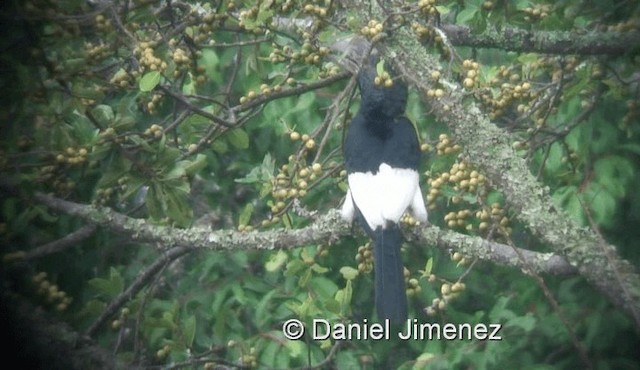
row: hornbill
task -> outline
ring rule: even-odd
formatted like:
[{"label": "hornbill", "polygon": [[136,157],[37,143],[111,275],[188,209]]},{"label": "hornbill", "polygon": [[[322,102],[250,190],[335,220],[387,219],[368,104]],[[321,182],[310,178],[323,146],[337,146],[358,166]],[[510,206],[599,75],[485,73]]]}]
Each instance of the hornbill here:
[{"label": "hornbill", "polygon": [[[401,252],[402,237],[398,223],[405,210],[410,209],[416,220],[427,222],[427,213],[419,183],[418,169],[421,155],[417,135],[413,124],[404,116],[408,92],[407,87],[398,77],[393,80],[392,86],[386,87],[376,83],[378,57],[370,56],[367,64],[361,67],[357,77],[361,97],[360,108],[350,124],[343,146],[349,188],[341,212],[344,219],[351,222],[355,217],[368,236],[374,241],[375,306],[379,319],[388,319],[392,322],[399,323],[407,318],[407,301]],[[390,66],[386,68],[394,76]]]}]

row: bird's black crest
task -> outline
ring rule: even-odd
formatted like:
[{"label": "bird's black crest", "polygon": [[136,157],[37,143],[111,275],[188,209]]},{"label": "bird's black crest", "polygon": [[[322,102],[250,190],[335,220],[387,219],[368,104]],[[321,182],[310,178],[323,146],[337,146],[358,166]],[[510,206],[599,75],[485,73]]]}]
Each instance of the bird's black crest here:
[{"label": "bird's black crest", "polygon": [[408,89],[406,84],[399,77],[388,63],[384,63],[384,69],[393,78],[393,85],[389,87],[375,84],[375,78],[377,75],[377,65],[380,60],[377,56],[370,56],[367,64],[363,65],[358,74],[358,83],[361,95],[361,110],[372,114],[393,117],[403,115],[407,104]]}]

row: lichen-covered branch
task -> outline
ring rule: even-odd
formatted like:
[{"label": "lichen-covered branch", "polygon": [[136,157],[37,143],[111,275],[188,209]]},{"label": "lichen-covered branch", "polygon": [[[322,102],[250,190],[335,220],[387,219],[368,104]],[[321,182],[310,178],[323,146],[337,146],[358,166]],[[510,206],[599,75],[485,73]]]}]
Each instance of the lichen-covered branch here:
[{"label": "lichen-covered branch", "polygon": [[636,45],[640,37],[640,33],[634,32],[592,32],[584,33],[572,32],[528,30],[510,27],[498,29],[489,25],[483,33],[478,33],[466,26],[448,24],[442,26],[442,30],[447,36],[450,43],[455,46],[464,46],[482,48],[495,48],[510,51],[568,55],[568,54],[617,56],[627,53],[633,52],[632,45]]},{"label": "lichen-covered branch", "polygon": [[[128,236],[131,240],[158,243],[165,248],[174,247],[186,247],[190,249],[227,250],[243,250],[290,249],[305,245],[318,243],[331,244],[352,233],[352,228],[342,220],[337,210],[330,210],[325,214],[315,218],[308,226],[298,229],[279,229],[263,231],[241,232],[234,230],[211,230],[207,228],[178,229],[173,227],[155,225],[144,219],[134,219],[107,208],[84,205],[63,200],[44,194],[37,194],[36,199],[51,209],[78,217],[92,224],[96,224],[108,230]],[[487,241],[480,238],[440,229],[434,225],[421,228],[415,228],[407,235],[411,237],[412,244],[435,246],[445,251],[458,251],[470,257],[519,269],[531,269],[536,272],[560,275],[576,273],[564,258],[548,253],[542,253],[519,249],[506,245]],[[525,257],[520,258],[518,253]]]},{"label": "lichen-covered branch", "polygon": [[490,241],[477,236],[470,236],[453,231],[431,226],[416,231],[412,236],[416,238],[411,241],[415,244],[437,245],[438,248],[447,251],[458,251],[464,255],[486,261],[490,261],[499,265],[519,268],[523,270],[538,273],[546,273],[556,275],[569,275],[574,274],[578,271],[567,262],[565,258],[552,253],[546,253],[536,252],[499,243]]}]

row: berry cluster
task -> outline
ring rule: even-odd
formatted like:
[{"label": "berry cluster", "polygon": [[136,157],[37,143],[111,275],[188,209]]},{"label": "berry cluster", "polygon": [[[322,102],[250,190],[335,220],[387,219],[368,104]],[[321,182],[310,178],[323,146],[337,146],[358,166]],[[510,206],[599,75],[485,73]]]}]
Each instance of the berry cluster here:
[{"label": "berry cluster", "polygon": [[384,27],[382,23],[376,20],[370,20],[366,26],[364,26],[360,29],[360,33],[366,37],[372,40],[376,39],[384,30]]},{"label": "berry cluster", "polygon": [[156,56],[156,52],[157,42],[141,42],[134,50],[134,55],[139,58],[140,68],[141,71],[147,70],[156,71],[156,70],[163,71],[167,69],[167,62]]},{"label": "berry cluster", "polygon": [[552,4],[534,4],[533,6],[522,9],[522,12],[526,14],[524,18],[526,21],[533,22],[541,20],[548,16],[552,9]]},{"label": "berry cluster", "polygon": [[370,273],[373,269],[373,263],[374,263],[372,247],[370,242],[367,242],[365,245],[359,246],[355,258],[357,265],[358,272],[363,273]]},{"label": "berry cluster", "polygon": [[537,97],[537,93],[532,90],[532,84],[528,81],[522,81],[521,75],[513,70],[513,67],[500,66],[496,76],[489,81],[489,86],[495,87],[499,87],[499,92],[495,94],[488,90],[482,91],[479,96],[482,103],[488,107],[489,117],[493,120],[502,116],[507,112],[509,108],[517,104],[516,108],[519,113],[523,113],[529,110],[532,100]]},{"label": "berry cluster", "polygon": [[479,73],[479,65],[477,62],[467,59],[463,61],[463,67],[466,72],[465,77],[463,81],[463,85],[465,89],[470,89],[477,85]]},{"label": "berry cluster", "polygon": [[[458,298],[461,293],[466,289],[466,284],[462,282],[458,282],[452,283],[446,282],[441,285],[440,291],[441,296],[433,299],[431,305],[424,309],[426,314],[430,316],[434,315],[439,311],[444,311],[449,303],[454,300]],[[430,275],[430,280],[436,280],[434,275],[432,279]]]},{"label": "berry cluster", "polygon": [[432,16],[437,14],[438,12],[436,6],[436,0],[419,0],[418,4],[419,10],[420,8],[421,13],[427,16]]},{"label": "berry cluster", "polygon": [[73,298],[69,297],[66,292],[62,291],[56,284],[48,280],[48,276],[46,272],[39,272],[33,276],[31,280],[36,290],[37,294],[43,297],[47,303],[55,307],[56,311],[65,311],[73,301]]},{"label": "berry cluster", "polygon": [[110,19],[106,17],[102,14],[97,14],[94,19],[96,30],[100,32],[109,32],[113,30],[112,24]]}]

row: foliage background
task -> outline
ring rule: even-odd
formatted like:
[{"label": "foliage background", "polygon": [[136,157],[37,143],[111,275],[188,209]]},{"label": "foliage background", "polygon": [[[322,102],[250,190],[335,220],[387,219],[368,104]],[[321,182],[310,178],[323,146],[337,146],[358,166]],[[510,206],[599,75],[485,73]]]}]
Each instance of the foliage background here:
[{"label": "foliage background", "polygon": [[[437,245],[408,242],[404,251],[412,315],[425,323],[502,323],[502,341],[289,341],[281,333],[282,322],[290,318],[343,320],[373,318],[371,260],[361,232],[276,250],[180,250],[159,238],[147,243],[110,227],[96,227],[76,215],[71,206],[108,206],[120,214],[179,229],[203,228],[244,235],[301,229],[339,205],[346,189],[341,156],[342,133],[358,105],[354,82],[336,60],[331,47],[338,38],[358,34],[384,45],[384,31],[393,34],[394,24],[411,31],[440,62],[433,90],[413,89],[407,112],[424,142],[423,185],[434,227],[543,253],[550,248],[532,236],[500,188],[495,188],[429,105],[445,104],[451,80],[511,139],[513,155],[526,159],[530,169],[574,223],[596,231],[636,267],[639,260],[640,197],[633,187],[639,179],[638,72],[637,46],[579,42],[581,34],[612,41],[639,34],[640,20],[636,2],[432,1],[409,2],[402,7],[390,1],[386,13],[374,5],[332,1],[224,1],[202,2],[33,0],[3,4],[2,83],[3,102],[0,163],[3,178],[0,235],[3,246],[3,306],[22,298],[44,309],[46,320],[69,323],[71,330],[91,337],[90,348],[115,354],[119,366],[163,367],[290,368],[555,368],[635,369],[639,361],[638,324],[577,273],[534,273]],[[537,36],[539,50],[498,37],[492,30],[524,30]],[[405,218],[406,234],[417,233],[413,220]],[[71,201],[59,208],[51,207],[50,198]],[[390,17],[391,9],[402,10],[405,20]],[[569,47],[559,41],[567,34],[575,36]],[[117,223],[108,217],[97,224],[104,226]]]}]

